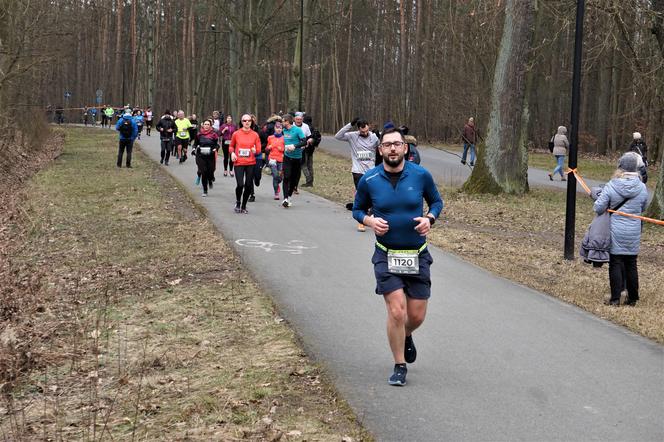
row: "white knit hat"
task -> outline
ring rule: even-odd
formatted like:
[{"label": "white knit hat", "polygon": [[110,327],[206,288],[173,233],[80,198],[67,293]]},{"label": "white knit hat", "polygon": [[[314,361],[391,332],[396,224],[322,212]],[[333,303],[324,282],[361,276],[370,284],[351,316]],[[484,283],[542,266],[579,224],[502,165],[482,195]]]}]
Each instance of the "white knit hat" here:
[{"label": "white knit hat", "polygon": [[638,132],[634,132],[633,134],[633,138],[634,140],[638,140],[642,138],[641,134]]}]

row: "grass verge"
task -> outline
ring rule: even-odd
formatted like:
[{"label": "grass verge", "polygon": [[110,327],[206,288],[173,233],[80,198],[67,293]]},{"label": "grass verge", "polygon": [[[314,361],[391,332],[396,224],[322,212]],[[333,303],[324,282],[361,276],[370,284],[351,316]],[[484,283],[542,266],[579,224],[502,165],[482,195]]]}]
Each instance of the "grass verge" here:
[{"label": "grass verge", "polygon": [[319,367],[310,361],[299,346],[291,329],[278,317],[269,298],[262,294],[233,252],[178,185],[138,151],[132,169],[115,169],[116,137],[110,133],[73,128],[67,130],[66,145],[60,158],[32,180],[14,226],[10,265],[17,282],[16,295],[27,289],[31,300],[13,315],[3,317],[1,349],[14,355],[12,369],[3,372],[0,435],[6,440],[75,440],[79,439],[200,440],[364,440],[372,439],[356,421],[348,406],[339,398]]},{"label": "grass verge", "polygon": [[[625,326],[633,331],[664,344],[664,275],[664,228],[650,224],[645,224],[639,258],[640,290],[641,300],[635,308],[616,308],[604,306],[602,301],[609,296],[608,265],[597,270],[578,259],[570,262],[563,259],[565,192],[535,188],[523,196],[501,195],[467,195],[454,188],[439,188],[446,204],[440,222],[435,225],[429,238],[431,243],[493,273],[574,304],[596,315]],[[339,203],[352,201],[353,189],[349,160],[318,151],[315,158],[315,187],[307,190]],[[576,245],[580,244],[586,229],[593,217],[592,199],[583,197],[577,199]]]}]

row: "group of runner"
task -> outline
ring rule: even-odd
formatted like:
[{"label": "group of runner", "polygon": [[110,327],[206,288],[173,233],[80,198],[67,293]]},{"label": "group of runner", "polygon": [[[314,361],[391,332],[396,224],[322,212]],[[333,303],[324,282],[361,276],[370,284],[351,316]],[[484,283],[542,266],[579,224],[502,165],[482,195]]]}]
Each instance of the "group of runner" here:
[{"label": "group of runner", "polygon": [[[351,155],[353,180],[356,190],[355,201],[349,206],[361,232],[368,226],[375,232],[376,240],[372,260],[376,281],[376,293],[383,296],[387,311],[387,334],[394,361],[393,371],[388,380],[389,385],[402,386],[406,384],[407,364],[415,362],[417,355],[412,333],[423,323],[431,291],[430,268],[433,260],[427,248],[426,236],[442,210],[443,203],[430,173],[420,166],[414,138],[406,139],[407,128],[395,128],[392,123],[386,123],[381,134],[374,133],[365,119],[355,118],[336,133],[335,138],[348,143]],[[282,115],[274,114],[260,126],[253,114],[242,114],[238,128],[231,117],[216,111],[199,125],[195,114],[188,119],[181,109],[173,115],[168,109],[155,125],[161,140],[160,163],[167,166],[173,154],[181,163],[186,162],[189,146],[197,164],[195,184],[202,185],[202,196],[206,197],[214,185],[218,152],[221,147],[223,158],[223,175],[236,178],[234,213],[248,214],[247,203],[255,200],[254,187],[259,185],[264,165],[270,168],[275,201],[283,191],[282,207],[290,208],[300,180],[302,167],[307,168],[305,187],[313,184],[312,152],[321,140],[320,133],[311,127],[311,121],[301,112]],[[121,166],[123,145],[127,152],[127,167],[131,167],[131,144],[140,132],[141,115],[126,108],[115,127],[120,133],[119,167]],[[427,202],[428,211],[425,215],[423,201]]]},{"label": "group of runner", "polygon": [[292,194],[297,193],[303,164],[307,181],[302,186],[313,185],[313,163],[306,164],[306,150],[311,154],[321,140],[321,134],[310,126],[311,120],[301,112],[282,115],[274,114],[259,126],[256,116],[252,114],[243,114],[238,128],[231,115],[222,116],[219,111],[214,111],[210,117],[205,119],[200,128],[196,114],[186,118],[184,111],[178,111],[174,116],[168,109],[155,125],[161,139],[161,164],[169,165],[169,158],[174,155],[181,164],[187,160],[189,146],[198,166],[195,184],[203,187],[202,196],[206,197],[214,185],[217,160],[220,148],[223,155],[223,175],[236,178],[236,203],[234,209],[236,213],[248,214],[247,203],[255,201],[254,187],[260,185],[263,167],[268,167],[271,173],[275,200],[281,199],[280,194],[283,188],[283,208],[292,207]]}]

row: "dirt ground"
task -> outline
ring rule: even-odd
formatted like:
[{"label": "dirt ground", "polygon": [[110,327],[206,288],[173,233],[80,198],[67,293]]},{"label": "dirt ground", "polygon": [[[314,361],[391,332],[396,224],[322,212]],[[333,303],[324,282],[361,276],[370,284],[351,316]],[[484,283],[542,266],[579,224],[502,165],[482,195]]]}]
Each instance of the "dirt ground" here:
[{"label": "dirt ground", "polygon": [[135,152],[134,169],[115,168],[116,137],[110,133],[68,129],[63,154],[25,185],[10,223],[3,224],[4,242],[3,307],[0,328],[0,438],[4,440],[128,440],[371,440],[317,365],[309,361],[293,332],[244,268],[232,250],[178,185],[139,152]]}]

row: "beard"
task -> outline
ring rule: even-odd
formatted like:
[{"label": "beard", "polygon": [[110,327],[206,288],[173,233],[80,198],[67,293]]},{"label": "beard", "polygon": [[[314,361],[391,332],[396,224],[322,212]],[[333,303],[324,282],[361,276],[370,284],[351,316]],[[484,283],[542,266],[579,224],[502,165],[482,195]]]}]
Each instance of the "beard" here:
[{"label": "beard", "polygon": [[389,155],[383,157],[383,161],[389,166],[394,168],[399,166],[404,160],[404,154],[397,154],[397,157],[394,159],[390,159]]}]

